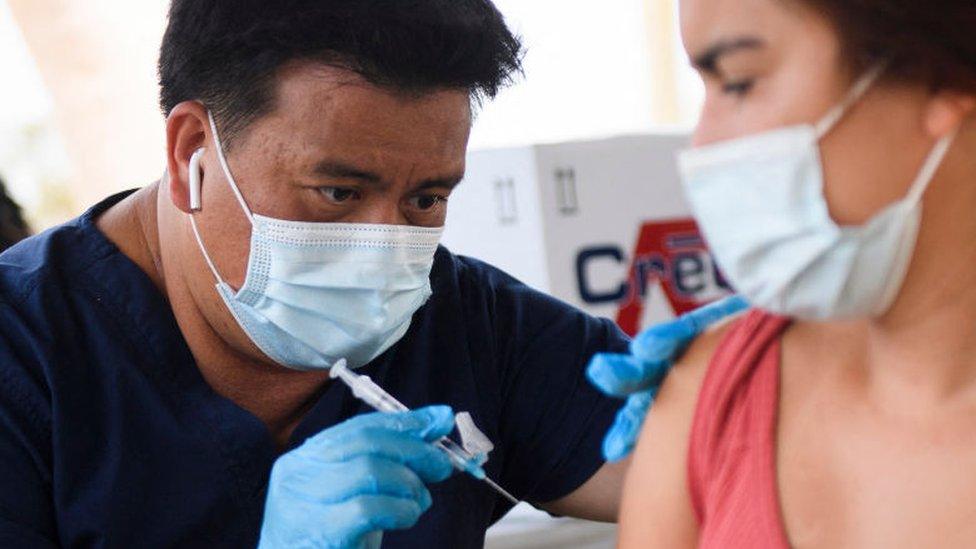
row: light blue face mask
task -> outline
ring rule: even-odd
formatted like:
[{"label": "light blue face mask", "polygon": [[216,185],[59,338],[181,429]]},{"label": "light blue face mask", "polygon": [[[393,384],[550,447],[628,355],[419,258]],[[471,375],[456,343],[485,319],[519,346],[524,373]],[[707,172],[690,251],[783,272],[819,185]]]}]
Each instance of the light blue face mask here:
[{"label": "light blue face mask", "polygon": [[899,293],[911,262],[922,217],[922,197],[954,141],[954,132],[938,140],[905,197],[884,208],[861,226],[840,226],[832,219],[824,194],[824,178],[819,142],[875,83],[885,70],[882,64],[861,77],[845,99],[816,124],[782,128],[686,151],[679,158],[685,192],[704,234],[725,275],[750,304],[771,312],[806,320],[826,320],[873,317],[886,313]]},{"label": "light blue face mask", "polygon": [[191,224],[202,252],[217,281],[216,289],[241,328],[260,350],[277,363],[298,370],[327,369],[340,358],[346,358],[351,367],[361,367],[387,350],[407,333],[413,314],[431,297],[430,276],[434,257],[443,229],[369,224],[314,223],[280,220],[252,214],[233,177],[223,153],[216,126],[211,115],[210,121],[219,160],[231,188],[252,226],[249,258],[244,285],[237,292],[223,280],[209,256],[192,214]]}]

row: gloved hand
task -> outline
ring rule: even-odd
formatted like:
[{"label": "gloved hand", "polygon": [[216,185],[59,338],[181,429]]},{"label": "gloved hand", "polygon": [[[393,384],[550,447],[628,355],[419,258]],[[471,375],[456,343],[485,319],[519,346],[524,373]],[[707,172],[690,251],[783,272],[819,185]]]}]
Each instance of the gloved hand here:
[{"label": "gloved hand", "polygon": [[375,413],[359,416],[319,433],[294,450],[280,457],[272,469],[259,545],[261,549],[307,547],[356,548],[377,546],[384,530],[411,528],[432,504],[432,498],[425,484],[443,481],[452,474],[453,468],[445,454],[428,443],[449,434],[454,429],[454,414],[448,406],[433,406],[399,414]]},{"label": "gloved hand", "polygon": [[605,437],[603,447],[604,456],[609,461],[619,461],[631,453],[634,448],[646,414],[666,374],[692,341],[708,327],[718,321],[748,308],[748,303],[740,296],[732,296],[684,315],[671,322],[652,327],[640,334],[632,341],[629,355],[604,353],[594,356],[587,369],[588,378],[595,386],[608,395],[626,398],[626,403],[618,413],[614,424]]}]

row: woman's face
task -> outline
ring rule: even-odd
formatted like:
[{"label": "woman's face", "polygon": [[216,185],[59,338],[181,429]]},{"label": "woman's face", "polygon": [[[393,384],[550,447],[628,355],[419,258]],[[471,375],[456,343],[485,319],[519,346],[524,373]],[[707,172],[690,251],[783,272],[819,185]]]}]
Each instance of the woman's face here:
[{"label": "woman's face", "polygon": [[[683,39],[690,59],[703,78],[706,91],[705,102],[694,137],[695,147],[787,126],[817,122],[846,96],[859,74],[850,73],[837,34],[829,21],[798,0],[681,0],[681,20]],[[894,85],[882,80],[871,89],[821,142],[825,174],[825,195],[833,217],[840,224],[861,224],[885,206],[904,196],[936,140],[925,125],[932,96],[923,86]]]}]

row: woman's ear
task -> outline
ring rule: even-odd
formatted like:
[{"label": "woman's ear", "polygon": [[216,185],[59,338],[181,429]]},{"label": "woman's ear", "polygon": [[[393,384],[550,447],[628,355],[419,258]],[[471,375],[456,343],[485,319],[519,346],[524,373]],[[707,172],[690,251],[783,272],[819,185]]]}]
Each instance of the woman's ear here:
[{"label": "woman's ear", "polygon": [[976,110],[976,95],[969,94],[956,91],[942,91],[933,95],[925,112],[925,128],[932,138],[939,139],[959,129],[964,123]]}]

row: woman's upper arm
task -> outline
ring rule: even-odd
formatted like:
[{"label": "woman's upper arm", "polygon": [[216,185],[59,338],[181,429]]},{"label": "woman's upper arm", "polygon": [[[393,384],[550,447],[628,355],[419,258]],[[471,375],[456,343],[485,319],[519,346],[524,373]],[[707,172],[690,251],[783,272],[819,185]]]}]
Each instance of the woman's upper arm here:
[{"label": "woman's upper arm", "polygon": [[632,464],[625,483],[620,517],[619,546],[623,548],[640,548],[659,547],[664,548],[695,547],[698,541],[698,525],[692,505],[687,482],[687,457],[689,436],[694,415],[700,387],[712,355],[727,327],[723,327],[705,334],[695,341],[682,359],[667,377],[648,415],[634,455]]}]

